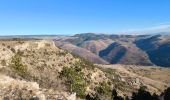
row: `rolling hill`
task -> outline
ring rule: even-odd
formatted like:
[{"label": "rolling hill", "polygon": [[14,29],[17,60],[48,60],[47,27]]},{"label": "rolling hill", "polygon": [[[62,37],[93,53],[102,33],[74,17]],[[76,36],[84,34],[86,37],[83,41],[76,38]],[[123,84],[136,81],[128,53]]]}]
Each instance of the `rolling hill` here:
[{"label": "rolling hill", "polygon": [[[111,95],[111,90],[116,89],[119,95],[123,97],[127,96],[131,97],[132,93],[136,91],[142,86],[146,86],[149,92],[158,94],[166,88],[170,86],[170,82],[169,75],[170,69],[168,68],[155,67],[151,66],[127,65],[118,64],[112,65],[94,64],[80,57],[66,51],[60,48],[55,45],[54,41],[50,40],[23,40],[1,40],[0,43],[0,88],[0,99],[26,99],[54,100],[58,99],[67,100],[79,100],[83,99],[87,95],[93,96],[98,95],[99,98],[102,99],[112,100]],[[106,91],[103,93],[99,92],[98,89]]]},{"label": "rolling hill", "polygon": [[[107,62],[111,64],[125,64],[144,65],[156,65],[164,67],[169,67],[169,55],[168,50],[169,52],[169,46],[170,36],[168,35],[135,35],[137,36],[131,35],[115,35],[101,34],[89,33],[86,33],[82,34],[78,34],[73,36],[63,37],[65,38],[60,37],[60,39],[56,40],[54,40],[56,43],[65,44],[65,43],[74,45],[74,48],[77,47],[77,49],[83,48],[82,50],[78,50],[79,52],[74,52],[72,53],[77,54],[84,58],[93,62],[98,63],[98,60],[94,59],[93,59],[94,54],[98,56],[98,59],[101,58]],[[69,49],[68,50],[69,46],[66,51],[73,51],[73,50]],[[86,57],[87,54],[92,57],[92,58]],[[90,54],[89,52],[87,53],[86,50],[90,51]],[[105,63],[101,62],[99,62],[103,64]],[[74,51],[76,51],[76,49],[74,49]],[[63,48],[64,49],[67,47]]]},{"label": "rolling hill", "polygon": [[137,46],[147,53],[149,57],[150,60],[156,65],[160,66],[169,67],[170,65],[170,51],[169,53],[170,49],[170,36],[169,36],[155,35],[157,36],[153,36],[149,38],[139,40],[135,42]]}]

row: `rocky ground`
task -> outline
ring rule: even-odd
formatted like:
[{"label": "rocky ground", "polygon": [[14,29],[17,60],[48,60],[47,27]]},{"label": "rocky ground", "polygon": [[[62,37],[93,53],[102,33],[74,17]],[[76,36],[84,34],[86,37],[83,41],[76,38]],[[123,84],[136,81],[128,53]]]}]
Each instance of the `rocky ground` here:
[{"label": "rocky ground", "polygon": [[[166,68],[162,68],[154,66],[148,66],[122,65],[95,65],[77,56],[67,52],[55,46],[54,41],[46,40],[4,40],[0,42],[0,99],[5,100],[15,100],[22,99],[26,100],[39,98],[41,100],[74,100],[81,99],[88,94],[92,95],[97,93],[96,88],[101,88],[100,84],[107,83],[108,88],[108,92],[113,88],[117,89],[119,95],[124,96],[131,96],[131,93],[137,90],[141,86],[147,86],[147,89],[152,93],[156,93],[158,94],[163,91],[166,87],[170,86],[170,80],[168,76],[170,76],[170,69]],[[74,90],[78,87],[81,91]],[[73,74],[75,76],[69,76]]]}]

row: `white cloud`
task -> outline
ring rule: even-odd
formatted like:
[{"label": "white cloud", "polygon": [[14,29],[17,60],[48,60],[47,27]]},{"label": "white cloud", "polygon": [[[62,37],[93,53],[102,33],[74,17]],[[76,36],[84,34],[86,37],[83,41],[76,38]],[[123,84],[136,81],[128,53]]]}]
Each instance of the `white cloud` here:
[{"label": "white cloud", "polygon": [[161,24],[161,25],[153,27],[140,29],[131,29],[118,32],[116,33],[121,34],[131,34],[135,35],[144,34],[150,34],[164,32],[170,32],[170,24]]}]

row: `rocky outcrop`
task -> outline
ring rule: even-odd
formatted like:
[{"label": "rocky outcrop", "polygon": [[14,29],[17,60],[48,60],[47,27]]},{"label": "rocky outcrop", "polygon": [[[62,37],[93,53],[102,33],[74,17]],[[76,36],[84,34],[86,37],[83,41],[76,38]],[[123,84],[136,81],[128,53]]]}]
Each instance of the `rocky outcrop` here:
[{"label": "rocky outcrop", "polygon": [[39,87],[39,85],[35,82],[28,82],[20,80],[16,80],[7,76],[1,75],[0,76],[0,89],[1,87],[0,94],[0,99],[26,99],[37,98],[41,100],[46,100],[45,97],[45,96]]}]

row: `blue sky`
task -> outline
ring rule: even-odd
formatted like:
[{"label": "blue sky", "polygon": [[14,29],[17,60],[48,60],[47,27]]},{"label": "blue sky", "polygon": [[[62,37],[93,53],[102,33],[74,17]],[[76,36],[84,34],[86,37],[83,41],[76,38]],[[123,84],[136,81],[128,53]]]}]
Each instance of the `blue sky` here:
[{"label": "blue sky", "polygon": [[148,28],[158,27],[162,25],[166,26],[170,24],[170,0],[0,0],[0,35],[27,35],[32,34],[30,35],[45,34],[64,34],[62,35],[71,34],[81,33],[88,32],[95,32],[99,33],[103,32],[108,33],[122,32],[130,30],[140,30]]}]

